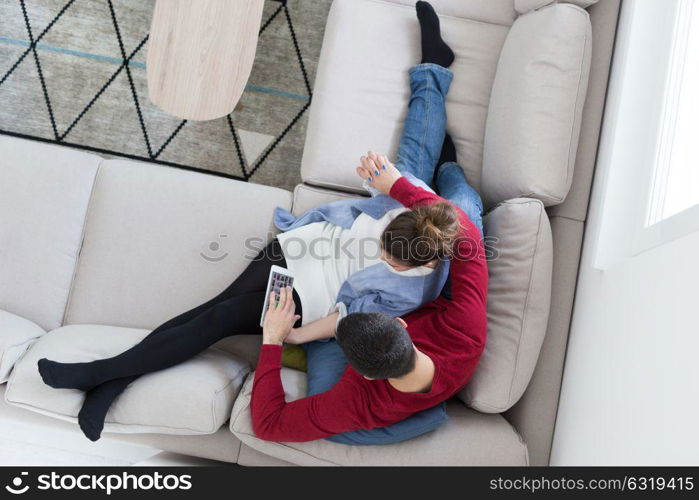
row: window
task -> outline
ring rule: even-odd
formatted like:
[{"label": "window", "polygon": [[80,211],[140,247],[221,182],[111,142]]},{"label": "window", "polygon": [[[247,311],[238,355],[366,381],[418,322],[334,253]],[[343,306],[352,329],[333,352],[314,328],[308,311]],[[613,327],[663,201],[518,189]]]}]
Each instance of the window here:
[{"label": "window", "polygon": [[627,263],[633,258],[699,231],[699,0],[624,0],[617,35],[592,193],[586,238],[590,241],[593,266],[601,272]]},{"label": "window", "polygon": [[654,177],[651,187],[651,194],[646,226],[650,226],[682,212],[699,203],[699,3],[694,0],[680,0],[677,10],[665,92]]}]

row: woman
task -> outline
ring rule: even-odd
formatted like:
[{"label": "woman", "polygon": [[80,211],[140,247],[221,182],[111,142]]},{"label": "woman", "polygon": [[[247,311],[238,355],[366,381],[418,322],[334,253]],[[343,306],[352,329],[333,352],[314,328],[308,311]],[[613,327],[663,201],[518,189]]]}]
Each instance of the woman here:
[{"label": "woman", "polygon": [[[458,233],[458,218],[449,204],[444,203],[409,211],[404,208],[394,208],[375,218],[361,212],[347,228],[333,223],[332,217],[295,227],[272,241],[231,285],[215,298],[162,324],[131,349],[111,358],[85,363],[60,363],[45,359],[39,360],[39,370],[45,383],[55,388],[78,388],[88,392],[78,419],[81,428],[88,438],[95,440],[100,437],[106,414],[113,400],[135,379],[142,374],[163,369],[185,361],[226,336],[237,334],[262,333],[259,323],[270,267],[274,265],[291,268],[296,274],[294,300],[303,319],[290,341],[299,342],[327,336],[317,333],[331,331],[344,308],[350,312],[363,310],[384,312],[398,316],[415,308],[421,304],[402,301],[404,293],[414,291],[416,287],[404,284],[419,282],[426,288],[427,279],[440,267],[439,262],[450,255],[454,238]],[[427,2],[418,2],[418,10],[423,38],[423,63],[411,69],[411,85],[413,96],[400,147],[397,164],[402,171],[431,183],[444,137],[445,112],[425,114],[424,105],[433,99],[444,99],[452,75],[446,68],[454,56],[441,39],[436,15]],[[362,251],[358,258],[314,258],[307,253],[299,255],[293,252],[293,241],[309,243],[320,240],[332,243],[327,248],[349,241],[375,241],[381,252]],[[395,175],[397,171],[385,157],[371,153],[362,159],[362,176],[369,183],[377,184],[381,175]],[[377,270],[388,273],[396,279],[372,281],[370,293],[356,295],[357,287],[345,285],[360,273],[370,276]],[[445,163],[436,178],[438,187],[442,178],[464,176],[460,168],[451,168]],[[420,293],[422,302],[433,300],[441,289],[441,285],[432,293]],[[445,142],[446,158],[454,151],[450,140]],[[380,294],[384,286],[391,288],[389,296]],[[451,178],[450,187],[459,187]]]}]

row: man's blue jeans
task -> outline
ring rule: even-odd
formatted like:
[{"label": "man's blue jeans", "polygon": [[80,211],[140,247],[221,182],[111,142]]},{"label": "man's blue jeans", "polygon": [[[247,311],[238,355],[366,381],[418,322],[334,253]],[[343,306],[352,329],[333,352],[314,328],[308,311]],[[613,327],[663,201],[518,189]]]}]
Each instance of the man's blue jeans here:
[{"label": "man's blue jeans", "polygon": [[[409,172],[429,185],[441,196],[463,210],[482,233],[482,204],[479,194],[467,183],[463,170],[456,162],[442,164],[435,179],[435,171],[445,137],[446,115],[445,100],[453,75],[451,71],[435,64],[426,63],[412,67],[409,71],[411,94],[408,112],[400,142],[396,167],[403,173]],[[445,403],[435,407],[421,411],[398,423],[382,428],[352,431],[326,438],[337,443],[358,445],[395,443],[414,437],[439,427],[446,419]],[[312,342],[306,345],[308,374],[308,396],[328,391],[339,381],[346,367],[347,361],[342,351],[335,341],[325,342]]]},{"label": "man's blue jeans", "polygon": [[414,65],[409,71],[411,94],[409,105],[395,165],[401,172],[410,173],[432,187],[441,196],[463,210],[482,233],[482,202],[477,192],[468,184],[461,166],[454,162],[443,163],[435,179],[435,168],[440,155],[446,132],[446,123],[447,119],[445,101],[454,74],[448,69],[432,63]]}]

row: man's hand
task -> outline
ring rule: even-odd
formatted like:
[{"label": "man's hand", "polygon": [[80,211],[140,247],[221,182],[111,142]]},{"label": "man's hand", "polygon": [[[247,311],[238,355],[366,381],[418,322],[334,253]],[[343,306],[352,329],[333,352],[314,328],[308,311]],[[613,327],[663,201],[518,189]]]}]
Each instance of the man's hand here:
[{"label": "man's hand", "polygon": [[272,344],[281,345],[291,330],[294,324],[301,316],[295,314],[295,304],[292,295],[292,291],[291,287],[286,287],[280,290],[280,297],[278,303],[274,293],[270,294],[269,305],[263,324],[263,344]]},{"label": "man's hand", "polygon": [[389,161],[385,155],[376,153],[369,151],[367,156],[362,156],[360,159],[361,165],[356,170],[359,176],[368,181],[374,187],[384,194],[389,194],[391,188],[396,181],[402,176],[399,170]]}]

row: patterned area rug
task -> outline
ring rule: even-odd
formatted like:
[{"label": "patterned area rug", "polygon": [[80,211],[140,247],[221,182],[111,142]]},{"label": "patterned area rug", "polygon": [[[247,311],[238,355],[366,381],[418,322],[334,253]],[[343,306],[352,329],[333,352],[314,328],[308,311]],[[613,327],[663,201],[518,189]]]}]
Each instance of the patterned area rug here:
[{"label": "patterned area rug", "polygon": [[146,71],[148,36],[154,0],[0,0],[0,133],[43,140],[94,151],[103,156],[119,156],[184,168],[203,170],[234,178],[290,189],[300,181],[299,168],[305,135],[307,115],[327,15],[331,0],[266,0],[255,61],[247,87],[234,111],[226,118],[202,122],[181,120],[155,108],[148,99]]}]

